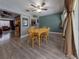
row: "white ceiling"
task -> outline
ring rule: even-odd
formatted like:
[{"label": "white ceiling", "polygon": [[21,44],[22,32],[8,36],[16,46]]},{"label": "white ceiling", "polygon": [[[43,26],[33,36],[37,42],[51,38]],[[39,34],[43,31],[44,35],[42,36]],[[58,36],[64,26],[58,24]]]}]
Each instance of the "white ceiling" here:
[{"label": "white ceiling", "polygon": [[[9,10],[18,12],[22,12],[26,13],[28,12],[24,11],[30,7],[30,4],[34,4],[34,5],[38,4],[42,4],[40,3],[44,0],[0,0],[0,8],[6,9]],[[47,15],[60,12],[64,9],[64,0],[45,0],[46,4],[44,7],[49,9],[47,11],[43,11],[40,13],[34,12],[30,12],[33,14],[35,14],[41,16]]]}]

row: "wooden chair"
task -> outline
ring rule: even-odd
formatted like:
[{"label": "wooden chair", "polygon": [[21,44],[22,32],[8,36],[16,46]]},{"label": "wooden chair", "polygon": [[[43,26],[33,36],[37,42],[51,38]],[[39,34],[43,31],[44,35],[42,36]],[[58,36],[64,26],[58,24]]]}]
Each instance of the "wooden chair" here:
[{"label": "wooden chair", "polygon": [[47,31],[42,33],[41,36],[41,38],[42,42],[44,38],[46,41],[46,45],[48,42],[49,30],[51,29],[47,28],[46,27]]},{"label": "wooden chair", "polygon": [[32,47],[34,47],[35,41],[36,40],[38,39],[38,33],[32,33],[32,39],[31,37],[32,43]]},{"label": "wooden chair", "polygon": [[28,41],[26,42],[31,42],[33,48],[34,48],[34,44],[36,39],[38,39],[38,33],[33,33],[31,30],[33,29],[29,29],[28,31],[28,35],[27,38],[28,36]]}]

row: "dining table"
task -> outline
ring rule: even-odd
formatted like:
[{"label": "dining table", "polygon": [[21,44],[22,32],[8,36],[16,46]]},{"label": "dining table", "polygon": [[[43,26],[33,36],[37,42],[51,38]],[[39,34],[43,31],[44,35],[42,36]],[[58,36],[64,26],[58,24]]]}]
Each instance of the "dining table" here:
[{"label": "dining table", "polygon": [[38,34],[39,46],[40,48],[41,44],[41,34],[43,33],[47,33],[48,34],[49,29],[47,28],[30,28],[29,32],[33,33],[37,33]]}]

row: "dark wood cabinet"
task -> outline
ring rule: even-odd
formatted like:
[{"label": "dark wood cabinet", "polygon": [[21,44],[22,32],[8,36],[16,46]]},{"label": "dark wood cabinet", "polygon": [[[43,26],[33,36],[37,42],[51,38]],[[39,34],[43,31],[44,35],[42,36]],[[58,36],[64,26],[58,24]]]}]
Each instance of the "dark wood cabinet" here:
[{"label": "dark wood cabinet", "polygon": [[20,30],[21,25],[20,27],[21,23],[21,20],[19,15],[17,18],[16,16],[15,25],[15,36],[20,37],[21,33],[20,35],[20,31],[21,29]]}]

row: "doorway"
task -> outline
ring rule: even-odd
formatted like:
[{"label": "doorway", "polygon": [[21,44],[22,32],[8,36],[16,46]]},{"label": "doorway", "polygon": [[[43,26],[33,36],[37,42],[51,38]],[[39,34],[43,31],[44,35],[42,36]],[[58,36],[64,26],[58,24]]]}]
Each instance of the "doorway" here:
[{"label": "doorway", "polygon": [[[7,32],[7,33],[13,33],[11,34],[12,38],[13,36],[20,37],[20,21],[22,20],[20,19],[20,14],[9,11],[7,10],[0,9],[0,20],[2,20],[0,21],[1,22],[0,24],[2,25],[0,25],[0,34],[3,35],[3,32]],[[3,21],[3,23],[1,21]],[[5,23],[5,22],[7,22]],[[2,24],[1,23],[2,23]],[[4,30],[4,31],[3,31]]]}]

